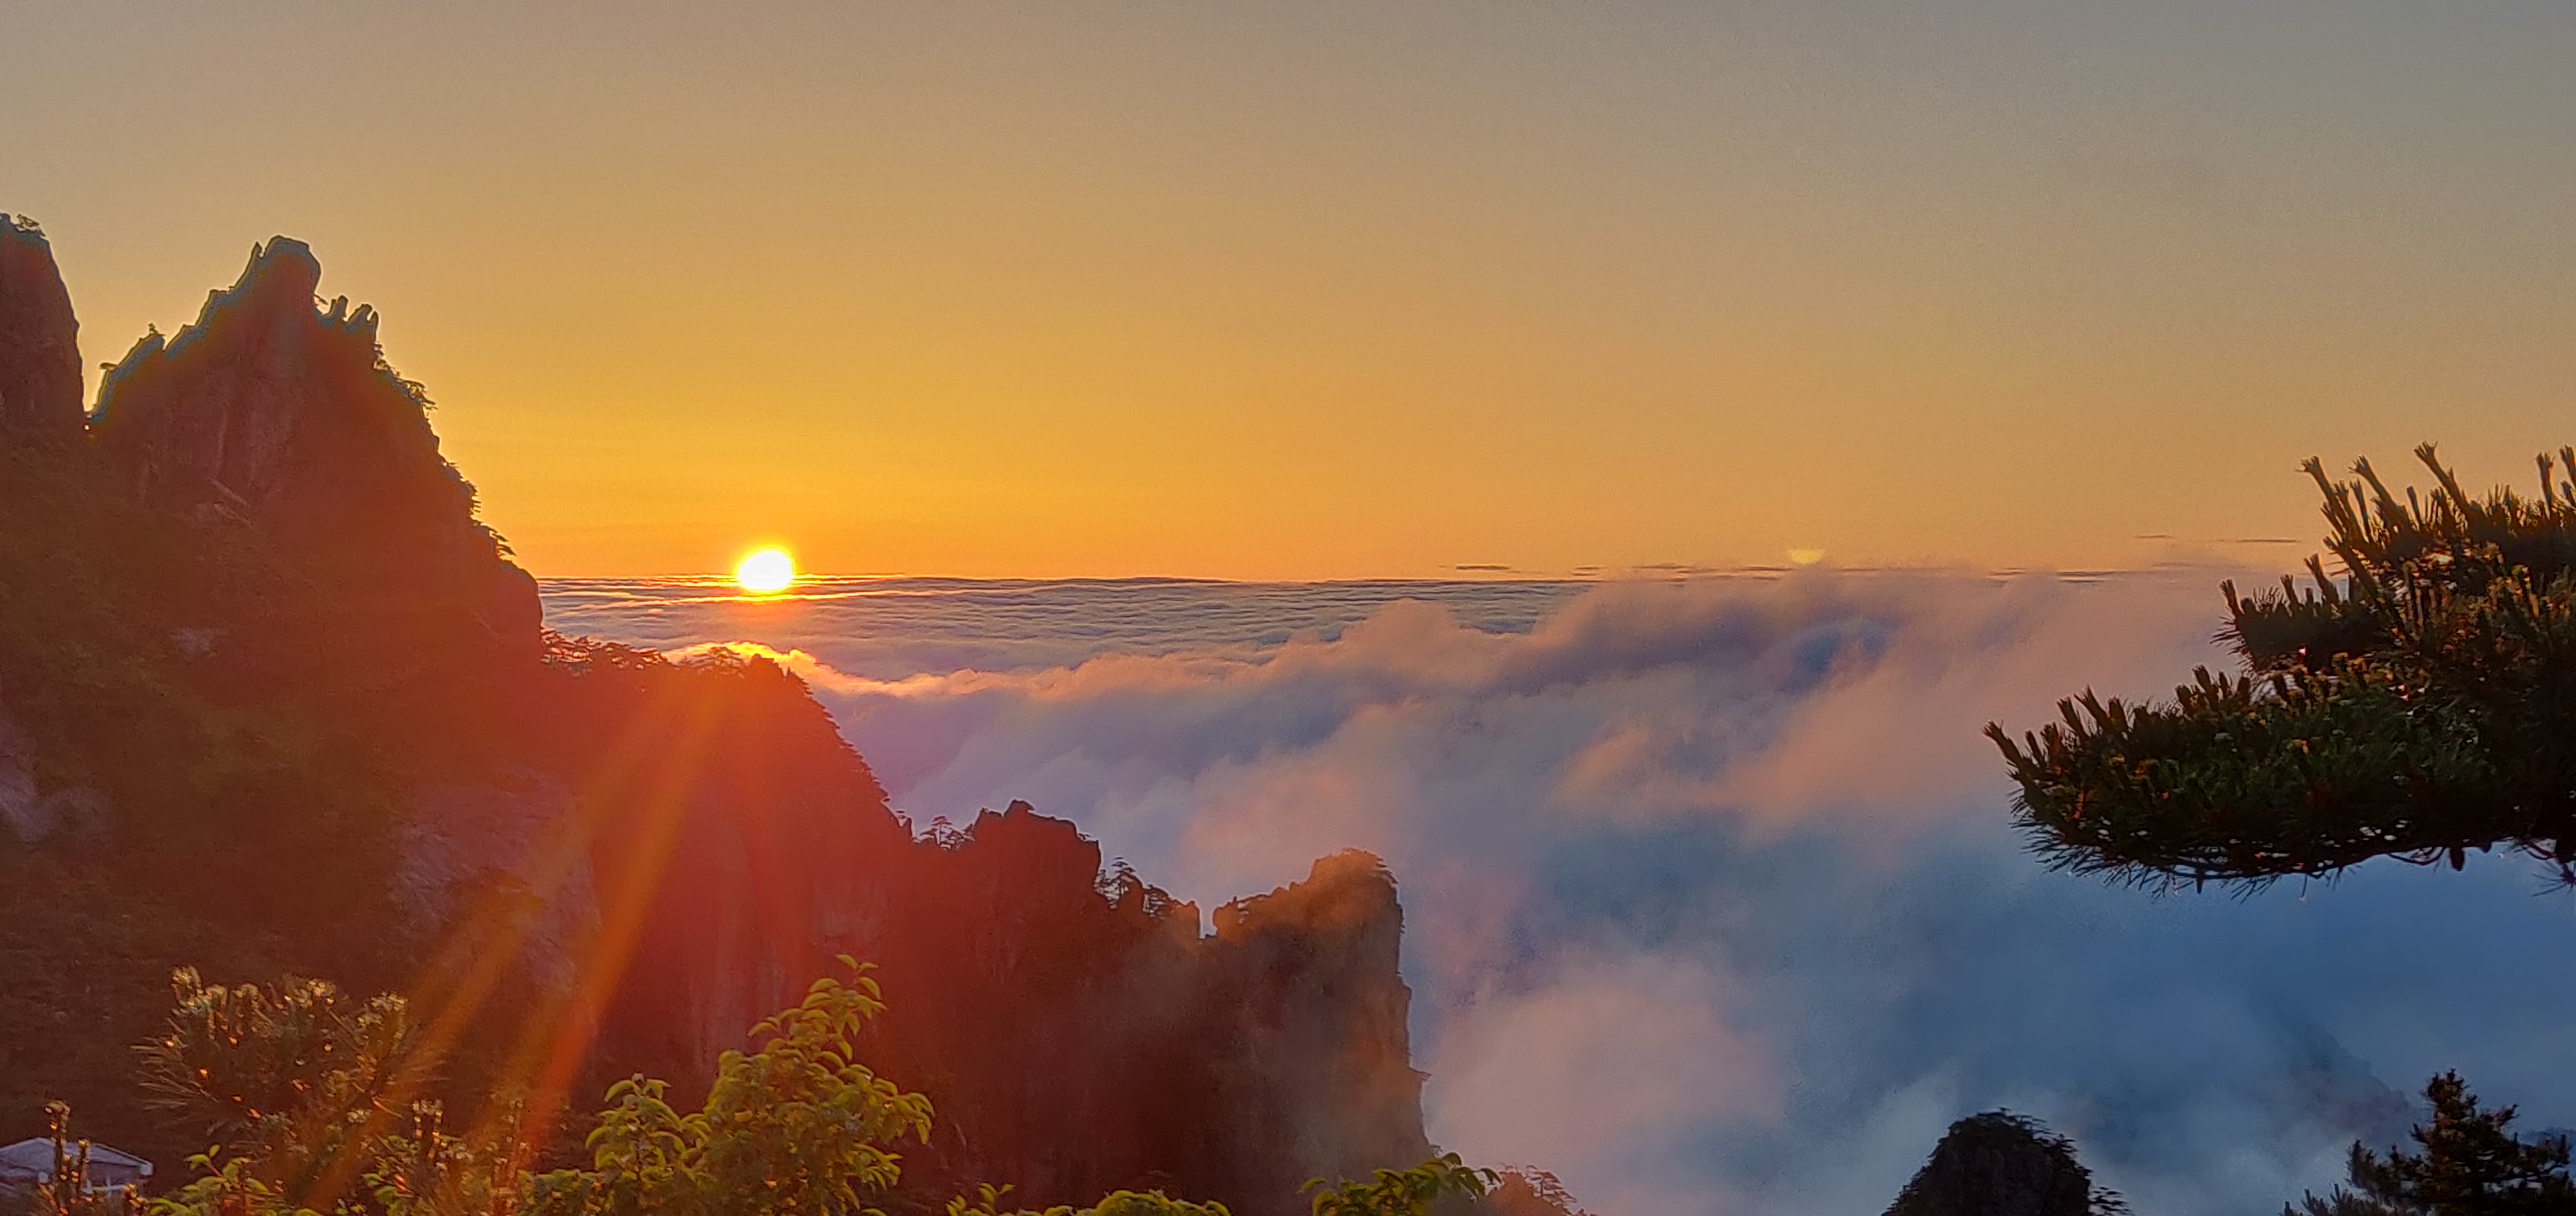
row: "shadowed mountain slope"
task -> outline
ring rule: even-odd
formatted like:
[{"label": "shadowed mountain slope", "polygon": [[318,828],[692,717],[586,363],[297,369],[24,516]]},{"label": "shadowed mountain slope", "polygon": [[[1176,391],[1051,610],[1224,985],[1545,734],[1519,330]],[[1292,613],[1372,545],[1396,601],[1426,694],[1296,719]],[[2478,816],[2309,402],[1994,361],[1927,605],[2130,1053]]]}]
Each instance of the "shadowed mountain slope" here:
[{"label": "shadowed mountain slope", "polygon": [[277,237],[175,337],[147,336],[107,376],[91,423],[82,429],[67,295],[33,227],[6,223],[0,243],[0,502],[0,910],[1,1139],[55,1096],[74,1101],[92,1132],[174,1163],[201,1144],[139,1104],[129,1046],[155,1029],[175,965],[231,982],[299,973],[413,996],[456,1096],[511,1087],[545,1110],[588,1109],[605,1079],[644,1069],[703,1087],[716,1056],[846,954],[877,962],[892,1012],[876,1028],[871,1063],[938,1103],[934,1142],[908,1151],[905,1206],[936,1201],[969,1180],[1013,1184],[1026,1202],[1084,1201],[1121,1186],[1159,1186],[1254,1215],[1298,1211],[1297,1182],[1421,1160],[1420,1077],[1409,1065],[1394,883],[1371,857],[1327,858],[1304,883],[1221,909],[1205,934],[1198,913],[1103,860],[1073,826],[1016,804],[958,831],[917,838],[802,683],[770,661],[720,652],[685,660],[544,631],[532,582],[475,516],[473,488],[440,456],[423,392],[383,359],[371,310],[315,300],[320,266],[301,243]]}]

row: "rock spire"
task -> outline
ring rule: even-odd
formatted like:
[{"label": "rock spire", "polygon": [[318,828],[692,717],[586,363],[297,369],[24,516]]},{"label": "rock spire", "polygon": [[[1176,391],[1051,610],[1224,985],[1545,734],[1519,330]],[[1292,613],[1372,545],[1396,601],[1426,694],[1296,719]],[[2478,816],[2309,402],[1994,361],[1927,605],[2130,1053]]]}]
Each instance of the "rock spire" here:
[{"label": "rock spire", "polygon": [[34,221],[0,212],[0,433],[15,436],[38,434],[59,438],[78,435],[83,425],[83,383],[74,313],[48,242]]}]

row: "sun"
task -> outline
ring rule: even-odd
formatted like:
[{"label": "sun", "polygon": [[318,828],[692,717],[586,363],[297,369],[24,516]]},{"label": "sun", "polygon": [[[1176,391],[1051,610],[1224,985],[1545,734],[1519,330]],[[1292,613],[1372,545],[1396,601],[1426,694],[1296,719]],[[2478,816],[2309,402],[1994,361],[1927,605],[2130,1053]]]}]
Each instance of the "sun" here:
[{"label": "sun", "polygon": [[754,594],[773,594],[787,590],[796,581],[797,575],[792,557],[783,548],[765,547],[751,553],[742,559],[735,572],[736,581],[747,592]]}]

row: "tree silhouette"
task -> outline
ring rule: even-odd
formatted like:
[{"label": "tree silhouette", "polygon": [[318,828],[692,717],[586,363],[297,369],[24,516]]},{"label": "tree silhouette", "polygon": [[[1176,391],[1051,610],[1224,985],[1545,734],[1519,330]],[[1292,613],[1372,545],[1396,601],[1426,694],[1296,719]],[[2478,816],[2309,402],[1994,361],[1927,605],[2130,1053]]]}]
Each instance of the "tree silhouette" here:
[{"label": "tree silhouette", "polygon": [[2137,704],[2085,694],[2059,703],[2062,721],[2015,739],[1998,724],[1987,726],[2019,787],[2015,809],[2035,848],[2052,866],[2156,885],[2265,882],[2287,876],[2325,875],[2380,855],[2461,867],[2467,851],[2505,847],[2545,860],[2563,880],[2576,881],[2576,486],[2557,477],[2560,465],[2576,474],[2576,448],[2541,458],[2538,500],[2503,489],[2471,496],[2428,444],[2416,452],[2436,480],[2429,494],[2392,492],[2364,459],[2351,482],[2335,482],[2313,458],[2304,466],[2321,490],[2336,570],[2312,556],[2307,587],[2284,575],[2280,589],[2248,597],[2223,584],[2230,617],[2220,635],[2243,660],[2239,675],[2197,670],[2169,704]]},{"label": "tree silhouette", "polygon": [[2447,1072],[2430,1080],[2424,1093],[2434,1113],[2431,1123],[2414,1127],[2409,1135],[2423,1151],[2411,1154],[2393,1146],[2384,1158],[2357,1142],[2351,1147],[2347,1183],[2323,1197],[2307,1194],[2297,1206],[2285,1205],[2284,1216],[2565,1216],[2576,1211],[2576,1187],[2568,1177],[2569,1145],[2564,1135],[2522,1142],[2508,1130],[2517,1110],[2510,1106],[2484,1111],[2457,1073]]}]

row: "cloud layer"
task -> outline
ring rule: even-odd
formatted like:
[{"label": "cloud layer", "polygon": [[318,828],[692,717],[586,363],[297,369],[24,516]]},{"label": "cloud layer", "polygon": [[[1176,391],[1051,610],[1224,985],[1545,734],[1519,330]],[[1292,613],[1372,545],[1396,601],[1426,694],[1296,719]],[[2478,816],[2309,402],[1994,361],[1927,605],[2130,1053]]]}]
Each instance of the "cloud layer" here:
[{"label": "cloud layer", "polygon": [[1207,902],[1288,882],[1316,855],[1355,845],[1383,854],[1404,886],[1418,1046],[1436,1140],[1477,1160],[1543,1164],[1603,1214],[1869,1211],[1886,1204],[1951,1118],[2002,1103],[2075,1134],[2098,1173],[2153,1213],[2262,1210],[2334,1176],[2349,1138],[2403,1133],[2403,1090],[2452,1065],[2543,1124],[2576,1122],[2558,1018],[2576,996],[2570,905],[2511,862],[2483,861],[2461,875],[2383,863],[2331,886],[2159,899],[2045,871],[2020,854],[1984,721],[2034,725],[2077,688],[2153,694],[2214,653],[2212,579],[2199,572],[2077,580],[1816,571],[1780,578],[1567,586],[1248,588],[1201,584],[914,585],[899,609],[829,600],[762,619],[734,601],[549,597],[585,629],[665,644],[751,640],[789,654],[916,821],[1024,798],[1083,827],[1176,894]]}]

